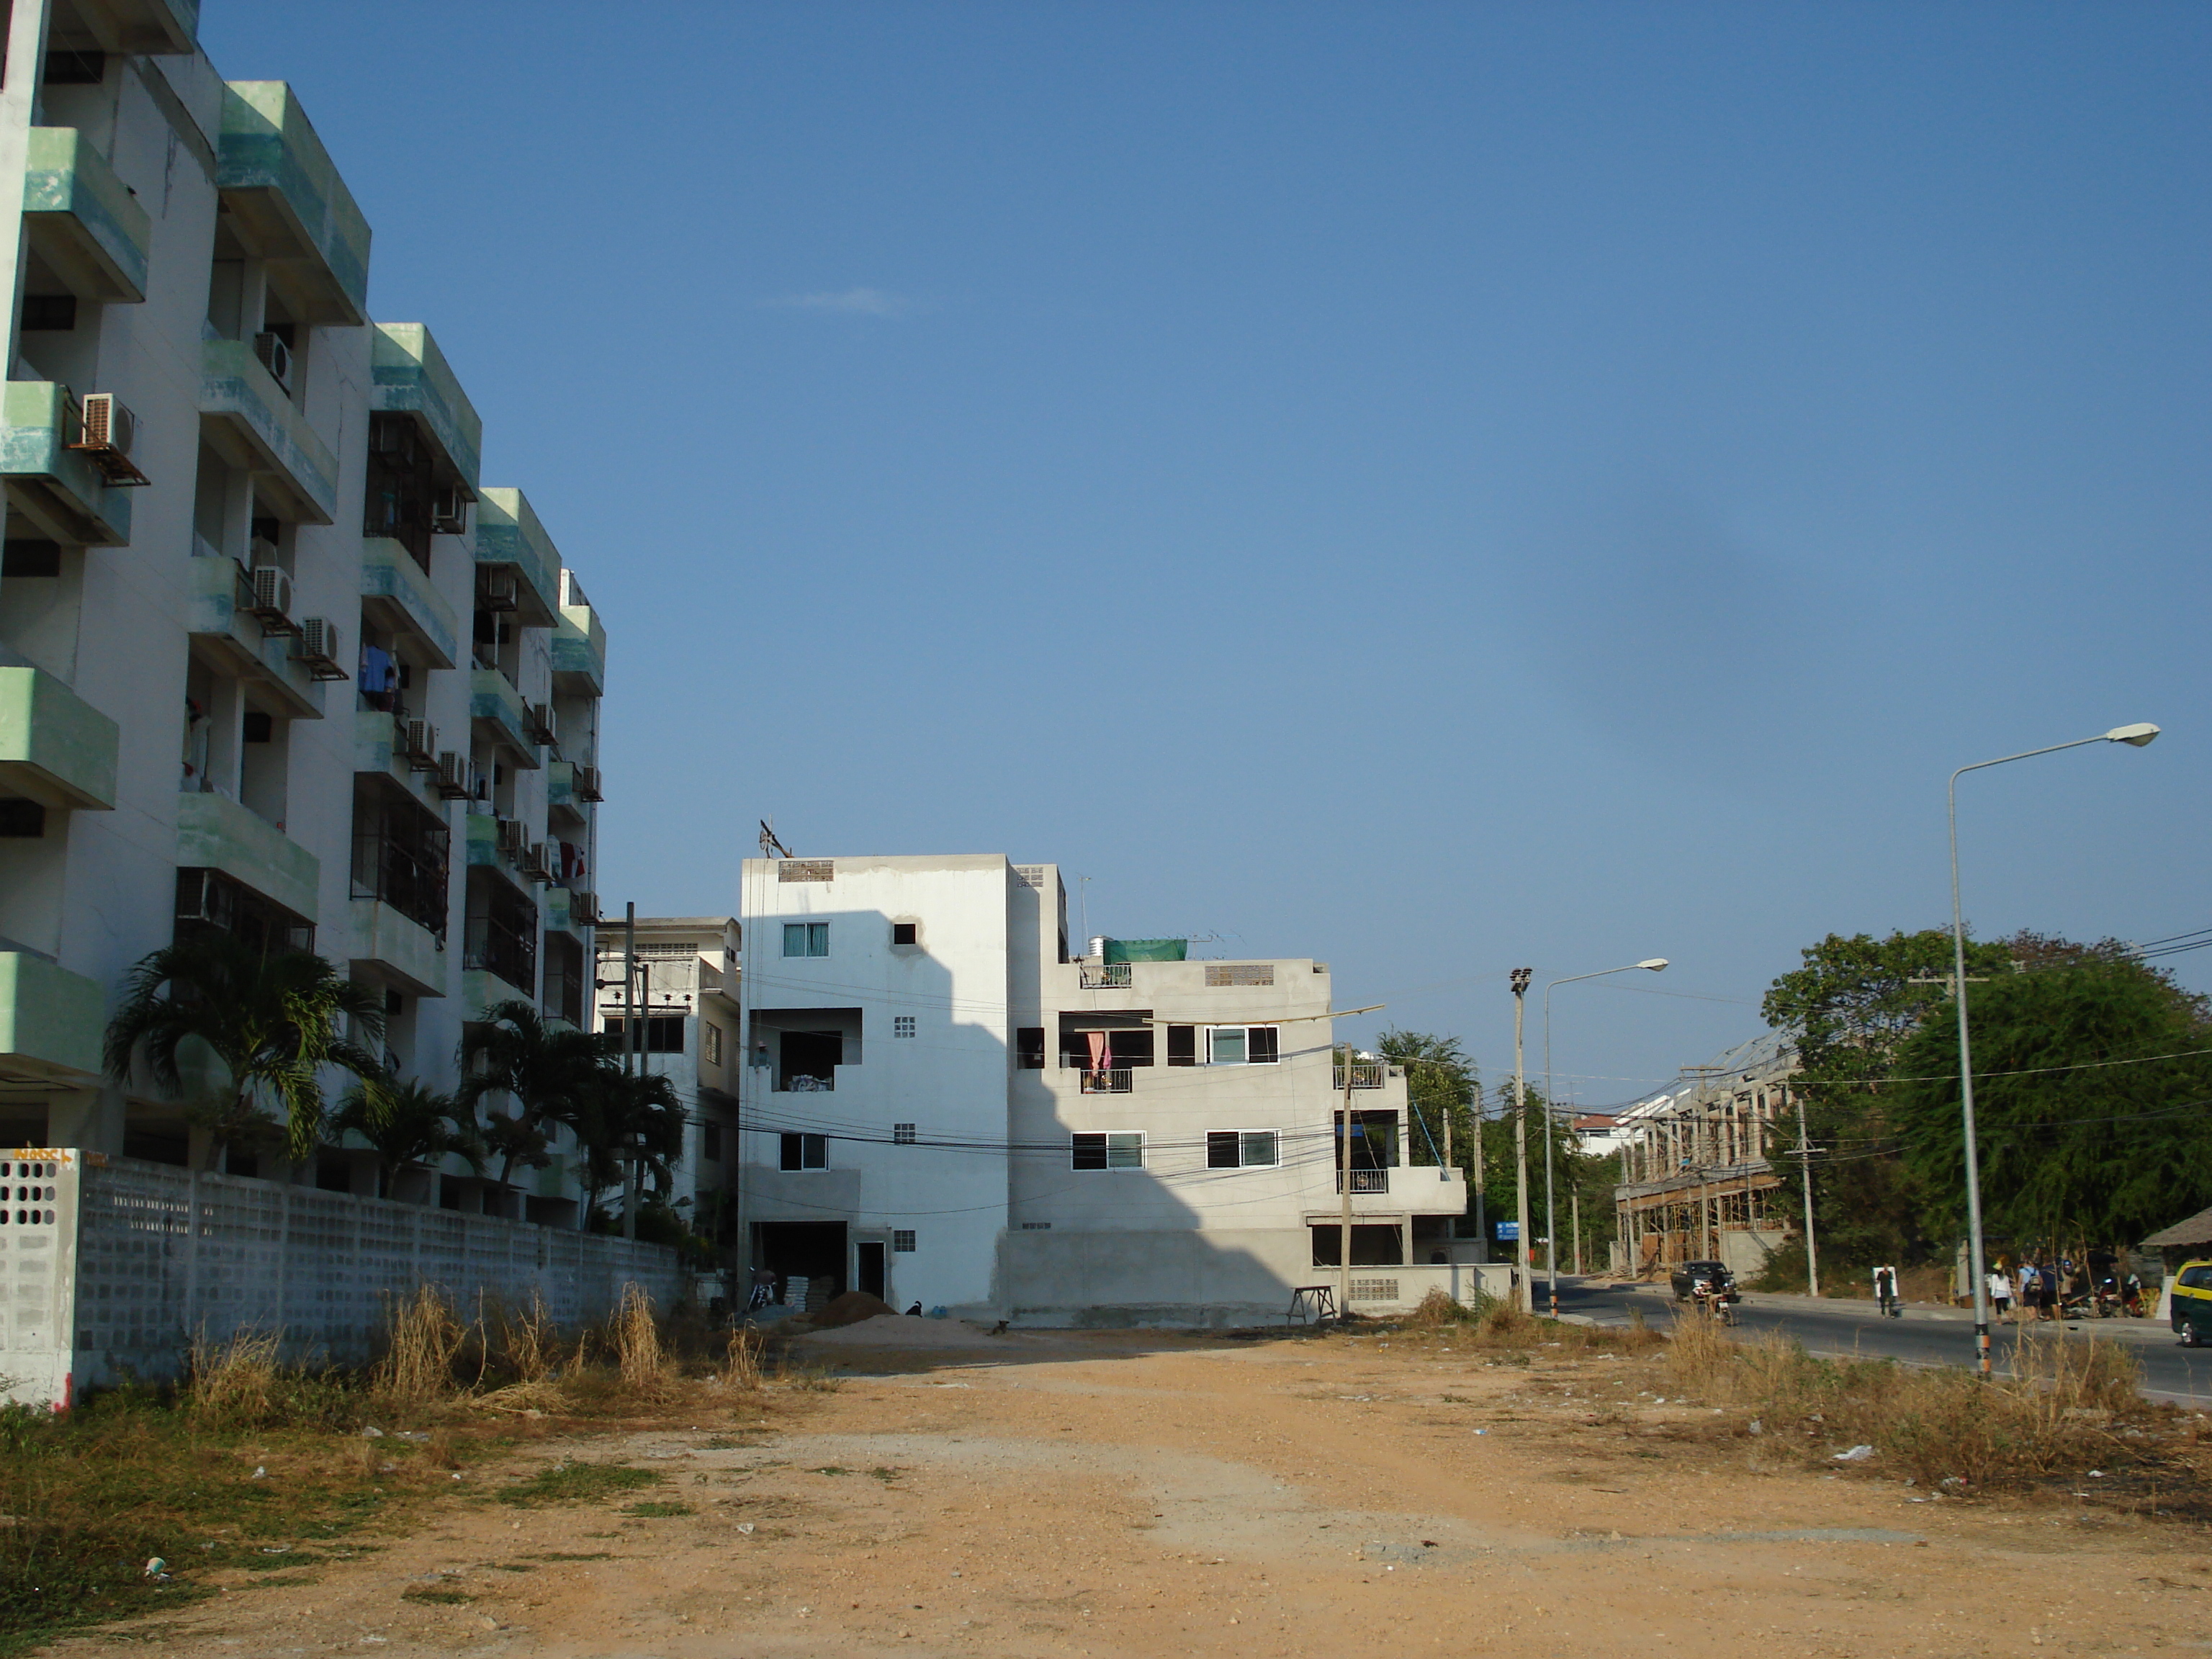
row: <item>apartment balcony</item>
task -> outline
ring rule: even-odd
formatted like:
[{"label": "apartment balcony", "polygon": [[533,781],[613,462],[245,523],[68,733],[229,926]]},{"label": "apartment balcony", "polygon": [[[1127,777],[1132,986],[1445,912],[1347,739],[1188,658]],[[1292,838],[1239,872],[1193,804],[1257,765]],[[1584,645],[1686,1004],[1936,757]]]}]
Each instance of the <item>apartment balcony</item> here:
[{"label": "apartment balcony", "polygon": [[478,667],[472,670],[471,678],[471,716],[475,728],[507,750],[518,769],[538,769],[542,763],[531,716],[517,688],[500,670]]},{"label": "apartment balcony", "polygon": [[324,715],[322,687],[307,665],[293,655],[290,636],[267,631],[251,611],[252,592],[244,568],[234,559],[218,554],[201,540],[187,564],[187,627],[196,646],[235,673],[250,678],[292,718],[320,719]]},{"label": "apartment balcony", "polygon": [[0,789],[57,808],[111,810],[114,805],[119,730],[117,723],[85,702],[58,678],[29,666],[0,667]]},{"label": "apartment balcony", "polygon": [[249,341],[217,338],[203,341],[199,404],[203,429],[218,437],[217,448],[240,459],[255,477],[257,499],[266,499],[281,516],[300,522],[327,526],[335,520],[338,461],[260,360]]},{"label": "apartment balcony", "polygon": [[1133,1071],[1127,1068],[1117,1068],[1100,1071],[1085,1070],[1079,1073],[1079,1091],[1083,1094],[1119,1094],[1131,1092],[1133,1088]]},{"label": "apartment balcony", "polygon": [[1389,1193],[1391,1170],[1386,1168],[1354,1168],[1348,1171],[1340,1169],[1334,1171],[1334,1191],[1343,1193],[1346,1175],[1350,1176],[1352,1191],[1355,1194],[1380,1194]]},{"label": "apartment balcony", "polygon": [[166,55],[187,54],[196,50],[199,0],[66,0],[55,7],[50,27],[50,46],[61,49]]},{"label": "apartment balcony", "polygon": [[33,249],[79,299],[90,303],[140,303],[145,297],[150,240],[150,217],[80,131],[65,127],[30,128],[23,202],[23,227]]},{"label": "apartment balcony", "polygon": [[365,306],[371,229],[288,84],[279,82],[228,82],[224,89],[216,180],[229,234],[244,254],[268,261],[268,279],[295,319],[310,324],[357,327],[368,321]]},{"label": "apartment balcony", "polygon": [[[1455,1168],[1406,1165],[1387,1168],[1364,1168],[1355,1165],[1349,1172],[1354,1198],[1389,1197],[1392,1207],[1411,1213],[1457,1215],[1466,1213],[1467,1194],[1464,1174]],[[1334,1170],[1333,1191],[1342,1194],[1346,1170]]]},{"label": "apartment balcony", "polygon": [[1127,988],[1133,985],[1132,965],[1127,963],[1085,964],[1079,969],[1079,986],[1085,989]]},{"label": "apartment balcony", "polygon": [[479,983],[486,978],[507,989],[479,990],[472,994],[484,998],[477,1006],[514,998],[533,1002],[537,1001],[537,941],[534,932],[526,932],[483,915],[469,917],[465,925],[464,966],[466,981]]},{"label": "apartment balcony", "polygon": [[556,690],[567,695],[597,698],[604,694],[605,632],[596,611],[586,600],[571,573],[562,571],[561,615],[550,642],[553,682]]},{"label": "apartment balcony", "polygon": [[93,1084],[101,1078],[106,998],[98,981],[65,970],[45,957],[22,951],[0,952],[0,1080],[45,1084]]},{"label": "apartment balcony", "polygon": [[447,993],[447,953],[442,939],[384,899],[356,894],[349,902],[354,933],[353,961],[372,963],[400,989],[419,997],[443,997]]},{"label": "apartment balcony", "polygon": [[488,571],[514,577],[514,621],[521,627],[553,628],[558,620],[560,554],[521,491],[513,489],[486,489],[479,491],[476,515],[476,562],[481,576]]},{"label": "apartment balcony", "polygon": [[179,867],[216,869],[309,922],[319,921],[319,860],[247,807],[216,793],[189,792],[179,794],[177,862]]},{"label": "apartment balcony", "polygon": [[451,471],[471,494],[480,479],[481,419],[428,329],[421,324],[378,324],[371,331],[372,409],[380,412],[411,414],[443,456]]},{"label": "apartment balcony", "polygon": [[362,614],[367,619],[392,631],[432,669],[453,669],[462,658],[461,624],[455,612],[433,586],[428,576],[400,542],[379,537],[362,542]]},{"label": "apartment balcony", "polygon": [[129,489],[112,487],[85,453],[68,447],[80,429],[77,406],[68,388],[57,383],[10,380],[0,396],[0,475],[9,486],[9,502],[54,540],[88,546],[124,546],[131,541],[131,503]]},{"label": "apartment balcony", "polygon": [[[1355,1090],[1376,1090],[1385,1086],[1389,1071],[1389,1063],[1385,1061],[1353,1062],[1350,1088]],[[1346,1087],[1346,1066],[1340,1061],[1333,1067],[1333,1087],[1340,1092]]]}]

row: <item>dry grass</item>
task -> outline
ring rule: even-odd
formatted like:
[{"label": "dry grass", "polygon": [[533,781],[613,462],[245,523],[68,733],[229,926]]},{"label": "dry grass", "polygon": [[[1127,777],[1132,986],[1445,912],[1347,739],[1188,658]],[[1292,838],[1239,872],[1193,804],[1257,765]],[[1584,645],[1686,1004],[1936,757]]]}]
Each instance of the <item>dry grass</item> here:
[{"label": "dry grass", "polygon": [[381,1401],[399,1407],[428,1406],[449,1398],[459,1392],[453,1365],[471,1330],[459,1321],[442,1291],[427,1283],[420,1285],[412,1297],[387,1305],[386,1354],[372,1372],[371,1390]]},{"label": "dry grass", "polygon": [[610,1336],[623,1382],[629,1389],[647,1398],[657,1398],[665,1391],[674,1369],[669,1353],[664,1346],[650,1297],[636,1284],[625,1285],[622,1303],[611,1322]]},{"label": "dry grass", "polygon": [[528,1307],[519,1310],[495,1304],[481,1322],[486,1333],[488,1366],[511,1376],[516,1382],[526,1385],[543,1382],[552,1376],[557,1364],[557,1336],[541,1292],[533,1288]]},{"label": "dry grass", "polygon": [[1449,1333],[1456,1341],[1469,1342],[1479,1347],[1526,1351],[1543,1346],[1582,1352],[1639,1352],[1662,1346],[1665,1338],[1645,1328],[1639,1317],[1629,1328],[1603,1328],[1555,1321],[1523,1312],[1513,1301],[1484,1296],[1474,1305],[1460,1304],[1441,1290],[1431,1289],[1411,1315],[1393,1322],[1394,1329],[1432,1335]]},{"label": "dry grass", "polygon": [[188,1412],[197,1421],[246,1425],[265,1420],[276,1411],[281,1391],[281,1332],[240,1329],[222,1343],[210,1342],[204,1332],[192,1341],[183,1395]]},{"label": "dry grass", "polygon": [[728,1335],[725,1380],[729,1385],[747,1389],[757,1389],[763,1386],[763,1377],[762,1360],[763,1340],[759,1331],[749,1326],[732,1326]]},{"label": "dry grass", "polygon": [[1874,1446],[1883,1469],[1929,1485],[2014,1487],[2131,1457],[2119,1431],[2154,1414],[2137,1393],[2138,1370],[2133,1358],[2112,1345],[2059,1340],[2023,1341],[2014,1372],[1985,1385],[1964,1369],[1911,1367],[1891,1361],[1819,1359],[1778,1336],[1738,1342],[1702,1319],[1680,1322],[1664,1364],[1674,1385],[1692,1396],[1754,1408],[1766,1432],[1790,1435],[1824,1458],[1856,1443]]}]

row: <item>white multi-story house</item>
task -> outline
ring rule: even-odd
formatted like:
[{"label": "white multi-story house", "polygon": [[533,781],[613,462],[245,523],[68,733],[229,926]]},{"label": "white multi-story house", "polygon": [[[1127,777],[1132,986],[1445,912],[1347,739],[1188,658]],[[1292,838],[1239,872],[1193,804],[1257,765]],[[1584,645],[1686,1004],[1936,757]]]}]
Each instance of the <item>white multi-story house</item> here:
[{"label": "white multi-story house", "polygon": [[[1241,1323],[1283,1316],[1297,1288],[1348,1280],[1352,1302],[1378,1308],[1416,1303],[1431,1285],[1471,1297],[1477,1269],[1449,1262],[1452,1223],[1467,1207],[1459,1172],[1412,1159],[1404,1078],[1384,1062],[1336,1063],[1328,966],[1310,960],[1187,962],[1182,950],[1118,946],[1070,958],[1064,892],[1056,866],[976,856],[745,860],[741,896],[744,1066],[740,1084],[742,1234],[750,1262],[814,1293],[859,1287],[903,1305],[1043,1324]],[[1339,1133],[1351,1099],[1351,1273],[1342,1269]]]},{"label": "white multi-story house", "polygon": [[[291,88],[281,82],[226,82],[196,43],[194,0],[14,0],[0,77],[0,175],[21,179],[0,216],[0,291],[9,295],[0,453],[7,515],[0,606],[0,1146],[58,1146],[197,1165],[209,1146],[174,1100],[103,1076],[100,1038],[127,969],[194,928],[313,949],[386,997],[392,1066],[449,1088],[464,1029],[488,1003],[515,998],[577,1024],[586,1021],[605,632],[523,493],[482,482],[480,417],[427,327],[373,320],[367,299],[371,230]],[[374,1189],[373,1159],[338,1143],[298,1168],[240,1141],[228,1173],[359,1191]],[[408,1190],[447,1208],[481,1208],[485,1189],[454,1164]],[[532,1202],[547,1221],[574,1213],[556,1165]]]}]

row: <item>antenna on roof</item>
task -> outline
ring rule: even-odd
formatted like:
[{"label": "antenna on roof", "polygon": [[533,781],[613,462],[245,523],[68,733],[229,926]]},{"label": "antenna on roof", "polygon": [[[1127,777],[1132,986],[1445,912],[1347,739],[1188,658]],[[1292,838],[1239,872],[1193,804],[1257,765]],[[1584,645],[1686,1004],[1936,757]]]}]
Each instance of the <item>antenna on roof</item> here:
[{"label": "antenna on roof", "polygon": [[764,818],[759,821],[758,843],[763,857],[773,856],[788,859],[795,856],[778,838],[773,826],[772,819]]}]

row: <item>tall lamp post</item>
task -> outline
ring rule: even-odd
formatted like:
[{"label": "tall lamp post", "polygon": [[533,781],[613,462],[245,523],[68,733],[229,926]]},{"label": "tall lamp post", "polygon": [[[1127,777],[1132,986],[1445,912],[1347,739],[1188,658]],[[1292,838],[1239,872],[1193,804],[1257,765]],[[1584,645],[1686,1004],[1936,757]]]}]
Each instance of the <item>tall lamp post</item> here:
[{"label": "tall lamp post", "polygon": [[1546,1132],[1545,1146],[1547,1260],[1547,1288],[1550,1314],[1556,1319],[1558,1313],[1555,1227],[1553,1224],[1553,1102],[1549,1027],[1550,994],[1559,985],[1633,970],[1663,971],[1668,965],[1668,959],[1655,957],[1610,969],[1565,977],[1547,984],[1543,1006]]},{"label": "tall lamp post", "polygon": [[1970,1256],[1978,1371],[1984,1381],[1991,1376],[1990,1317],[1983,1223],[1978,1180],[1978,1153],[1966,980],[1964,925],[1959,874],[1955,786],[1964,773],[2100,742],[2118,743],[2141,748],[2160,734],[2156,724],[2139,723],[2114,728],[2102,734],[1960,767],[1950,775],[1948,796],[1951,884],[1954,910],[1954,976],[1953,988],[1958,1029],[1963,1150],[1970,1237]]}]

